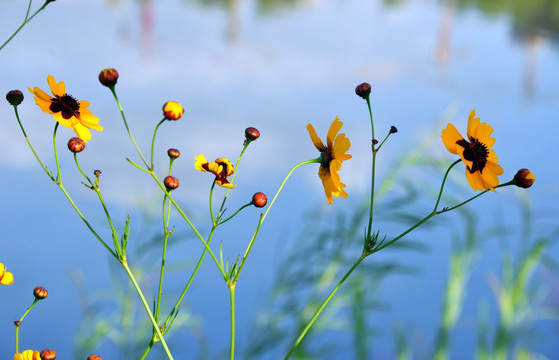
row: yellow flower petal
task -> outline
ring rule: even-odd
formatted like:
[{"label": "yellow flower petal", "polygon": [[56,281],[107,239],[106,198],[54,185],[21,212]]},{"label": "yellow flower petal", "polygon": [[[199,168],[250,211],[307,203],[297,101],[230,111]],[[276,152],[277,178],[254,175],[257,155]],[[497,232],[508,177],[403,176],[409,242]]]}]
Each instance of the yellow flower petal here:
[{"label": "yellow flower petal", "polygon": [[311,138],[311,140],[317,149],[318,150],[322,152],[326,151],[327,149],[324,145],[322,141],[317,135],[315,130],[313,126],[309,123],[306,127],[308,131]]},{"label": "yellow flower petal", "polygon": [[453,124],[448,123],[446,128],[442,131],[442,135],[441,135],[443,143],[449,152],[455,154],[459,154],[457,141],[464,139]]},{"label": "yellow flower petal", "polygon": [[195,157],[195,169],[199,170],[200,171],[206,172],[208,170],[206,170],[201,166],[203,165],[207,163],[209,163],[208,162],[204,156],[204,155],[201,154]]},{"label": "yellow flower petal", "polygon": [[353,157],[349,154],[345,154],[349,149],[351,144],[349,139],[342,133],[337,136],[334,141],[332,148],[332,157],[337,160],[344,161]]},{"label": "yellow flower petal", "polygon": [[337,116],[336,116],[335,120],[334,120],[329,129],[327,135],[327,147],[331,149],[332,149],[332,145],[337,134],[343,126],[343,122],[341,122]]},{"label": "yellow flower petal", "polygon": [[61,81],[57,84],[55,79],[52,75],[48,75],[47,77],[47,81],[53,95],[61,97],[65,94],[66,94],[65,85],[63,81]]}]

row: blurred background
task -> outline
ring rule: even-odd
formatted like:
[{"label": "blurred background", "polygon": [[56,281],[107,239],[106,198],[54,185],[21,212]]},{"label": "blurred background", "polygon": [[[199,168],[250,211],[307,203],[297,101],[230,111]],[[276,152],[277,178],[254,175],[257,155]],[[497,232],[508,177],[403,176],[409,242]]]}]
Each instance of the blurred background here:
[{"label": "blurred background", "polygon": [[[30,22],[0,54],[1,93],[20,88],[26,96],[18,111],[31,141],[48,169],[55,169],[52,147],[53,117],[40,111],[26,87],[47,88],[47,74],[65,82],[68,94],[89,102],[105,131],[95,132],[79,160],[85,172],[102,169],[101,189],[120,230],[129,214],[133,226],[129,260],[150,299],[157,283],[160,257],[160,193],[151,179],[128,164],[127,157],[138,161],[109,90],[98,83],[97,74],[109,66],[120,71],[117,90],[133,134],[146,153],[165,101],[176,100],[186,108],[184,118],[161,126],[156,144],[157,172],[165,177],[168,147],[180,148],[182,155],[172,167],[182,186],[173,194],[207,233],[207,198],[212,176],[193,170],[194,156],[238,158],[246,127],[255,126],[262,134],[244,155],[229,202],[230,212],[249,200],[259,190],[271,197],[292,165],[318,156],[304,126],[311,122],[322,139],[335,116],[339,116],[351,141],[351,158],[340,172],[350,197],[327,204],[314,164],[296,170],[268,217],[237,287],[238,358],[277,359],[286,354],[302,323],[361,252],[370,174],[370,132],[366,103],[353,92],[356,85],[367,80],[372,86],[371,100],[379,139],[394,125],[399,129],[378,154],[379,197],[376,228],[391,238],[431,211],[437,189],[447,166],[456,158],[443,147],[439,132],[451,121],[464,136],[470,109],[494,128],[495,150],[505,171],[500,181],[506,182],[522,167],[530,168],[538,179],[530,190],[509,187],[476,200],[463,210],[440,216],[395,247],[369,257],[304,342],[296,358],[430,358],[449,354],[454,359],[505,357],[556,358],[559,351],[557,244],[559,187],[556,149],[559,114],[559,1],[483,0],[446,1],[196,0],[95,1],[57,0]],[[95,352],[107,359],[138,358],[150,338],[149,324],[117,263],[96,242],[60,192],[43,173],[26,145],[10,105],[0,106],[1,224],[0,259],[15,276],[15,284],[0,289],[0,359],[14,356],[14,319],[18,319],[33,300],[32,291],[37,284],[49,289],[49,298],[36,306],[20,328],[20,350],[54,348],[62,359],[82,359]],[[228,290],[208,258],[187,297],[168,341],[181,359],[224,359],[229,341]],[[171,220],[176,229],[170,251],[165,292],[171,305],[203,248],[178,217]],[[95,194],[84,187],[64,142],[75,134],[64,127],[58,133],[64,185],[102,235],[109,236]],[[261,212],[250,207],[217,234],[214,248],[222,241],[225,257],[233,261],[246,247]],[[23,20],[28,3],[14,0],[0,0],[0,39],[7,39]],[[450,206],[472,196],[460,165],[454,170],[445,204]],[[147,358],[160,359],[165,355],[156,347]]]}]

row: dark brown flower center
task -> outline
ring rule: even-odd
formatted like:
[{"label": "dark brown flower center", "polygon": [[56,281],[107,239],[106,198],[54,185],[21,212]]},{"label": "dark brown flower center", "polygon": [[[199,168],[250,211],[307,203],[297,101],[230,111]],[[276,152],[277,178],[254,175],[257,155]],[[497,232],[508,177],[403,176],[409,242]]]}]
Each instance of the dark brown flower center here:
[{"label": "dark brown flower center", "polygon": [[65,94],[61,97],[57,96],[51,99],[51,104],[48,108],[54,113],[61,112],[64,119],[69,119],[73,116],[79,119],[80,112],[79,114],[80,105],[78,101],[69,94]]},{"label": "dark brown flower center", "polygon": [[326,150],[328,151],[322,152],[320,154],[320,163],[323,168],[329,169],[330,162],[331,162],[333,158],[331,154],[331,150],[329,149]]},{"label": "dark brown flower center", "polygon": [[457,144],[464,148],[463,155],[466,160],[472,161],[472,167],[467,167],[469,172],[473,174],[477,171],[482,172],[485,167],[489,153],[486,145],[480,142],[475,138],[470,138],[471,143],[464,139],[457,141]]}]

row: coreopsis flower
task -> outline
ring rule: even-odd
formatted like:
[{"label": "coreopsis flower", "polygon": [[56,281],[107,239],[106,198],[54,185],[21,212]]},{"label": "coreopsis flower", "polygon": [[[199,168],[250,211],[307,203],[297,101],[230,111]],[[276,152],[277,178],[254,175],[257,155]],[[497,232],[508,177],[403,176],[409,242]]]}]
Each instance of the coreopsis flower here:
[{"label": "coreopsis flower", "polygon": [[16,360],[41,360],[39,351],[30,350],[26,350],[21,353],[17,353],[15,354],[13,359]]},{"label": "coreopsis flower", "polygon": [[180,103],[173,101],[167,101],[163,106],[163,112],[166,119],[171,120],[177,120],[181,118],[184,112],[184,108],[182,107]]},{"label": "coreopsis flower", "polygon": [[49,95],[38,87],[28,88],[30,92],[34,94],[36,103],[45,113],[53,114],[53,118],[61,125],[73,129],[78,137],[87,142],[91,137],[90,128],[101,132],[104,128],[98,124],[99,118],[95,117],[87,107],[91,104],[87,101],[83,100],[79,101],[66,92],[65,85],[61,80],[58,84],[52,75],[48,75],[47,80],[51,91],[53,95]]},{"label": "coreopsis flower", "polygon": [[199,154],[195,159],[195,168],[200,171],[213,173],[215,176],[215,181],[219,186],[227,188],[234,188],[235,186],[228,181],[226,178],[233,174],[234,170],[233,164],[229,160],[225,158],[219,158],[214,161],[216,162],[208,162],[204,156],[205,155]]},{"label": "coreopsis flower", "polygon": [[6,271],[6,268],[4,264],[2,263],[0,263],[0,284],[3,285],[9,285],[13,283],[13,274],[9,272]]},{"label": "coreopsis flower", "polygon": [[350,149],[350,140],[346,137],[344,133],[338,134],[344,124],[336,117],[329,129],[327,135],[327,142],[326,147],[317,135],[312,125],[308,123],[307,129],[314,145],[320,152],[320,165],[318,175],[322,182],[325,192],[327,200],[331,205],[333,202],[333,196],[346,198],[347,194],[344,189],[347,186],[341,182],[340,177],[338,173],[342,166],[342,162],[351,158],[353,156],[345,153]]},{"label": "coreopsis flower", "polygon": [[493,128],[484,122],[480,124],[480,119],[475,117],[475,110],[472,110],[469,115],[467,130],[467,140],[462,137],[455,127],[450,122],[442,132],[442,141],[449,152],[459,155],[466,166],[466,177],[471,187],[475,190],[493,190],[499,183],[498,175],[503,175],[503,168],[497,164],[498,159],[491,147],[495,144],[495,138],[490,138]]}]

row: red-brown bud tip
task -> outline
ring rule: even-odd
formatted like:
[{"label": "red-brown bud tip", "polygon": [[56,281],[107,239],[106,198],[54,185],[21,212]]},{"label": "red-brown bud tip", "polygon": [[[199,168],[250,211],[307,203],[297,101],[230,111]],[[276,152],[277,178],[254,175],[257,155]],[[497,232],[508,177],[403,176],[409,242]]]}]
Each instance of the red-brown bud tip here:
[{"label": "red-brown bud tip", "polygon": [[36,288],[35,286],[33,293],[36,299],[41,300],[42,300],[48,297],[48,290],[45,288],[41,286],[37,286]]},{"label": "red-brown bud tip", "polygon": [[175,189],[179,187],[179,181],[176,177],[172,176],[166,176],[164,180],[164,184],[168,191],[174,190]]},{"label": "red-brown bud tip", "polygon": [[14,320],[13,322],[16,327],[16,328],[20,326],[21,326],[22,322],[19,320]]},{"label": "red-brown bud tip", "polygon": [[101,174],[102,173],[101,170],[94,170],[94,176],[99,177]]},{"label": "red-brown bud tip", "polygon": [[88,356],[87,360],[101,360],[103,359],[99,356],[95,354],[90,354],[92,355]]},{"label": "red-brown bud tip", "polygon": [[364,99],[368,99],[367,98],[371,92],[371,86],[369,83],[365,82],[359,85],[355,88],[355,92],[356,94]]},{"label": "red-brown bud tip", "polygon": [[77,137],[72,137],[68,142],[68,148],[71,152],[76,153],[78,153],[84,150],[85,146],[85,143],[81,138]]},{"label": "red-brown bud tip", "polygon": [[253,141],[259,138],[260,137],[260,133],[259,130],[253,127],[249,127],[245,129],[245,136],[247,140],[252,141]]},{"label": "red-brown bud tip", "polygon": [[167,152],[169,157],[173,159],[176,159],[180,157],[180,152],[179,150],[174,148],[169,148]]},{"label": "red-brown bud tip", "polygon": [[514,182],[516,186],[523,188],[528,188],[532,186],[535,180],[535,175],[529,170],[524,168],[519,170],[518,171],[514,177]]},{"label": "red-brown bud tip", "polygon": [[116,69],[112,68],[108,68],[103,70],[99,73],[99,80],[101,84],[107,87],[113,87],[116,85],[119,75],[118,71]]},{"label": "red-brown bud tip", "polygon": [[254,194],[252,198],[252,203],[255,207],[260,208],[266,206],[267,202],[267,198],[265,194],[261,192],[258,192]]},{"label": "red-brown bud tip", "polygon": [[163,112],[166,119],[171,120],[177,120],[181,118],[184,112],[184,110],[180,103],[172,101],[167,101],[163,106]]},{"label": "red-brown bud tip", "polygon": [[40,356],[41,360],[55,360],[56,358],[56,353],[54,350],[50,349],[45,349],[40,352]]},{"label": "red-brown bud tip", "polygon": [[391,126],[390,130],[388,131],[392,134],[397,133],[398,131],[398,130],[395,126]]},{"label": "red-brown bud tip", "polygon": [[6,98],[8,102],[12,105],[16,106],[18,105],[23,101],[24,97],[23,93],[19,90],[11,90],[6,94]]}]

